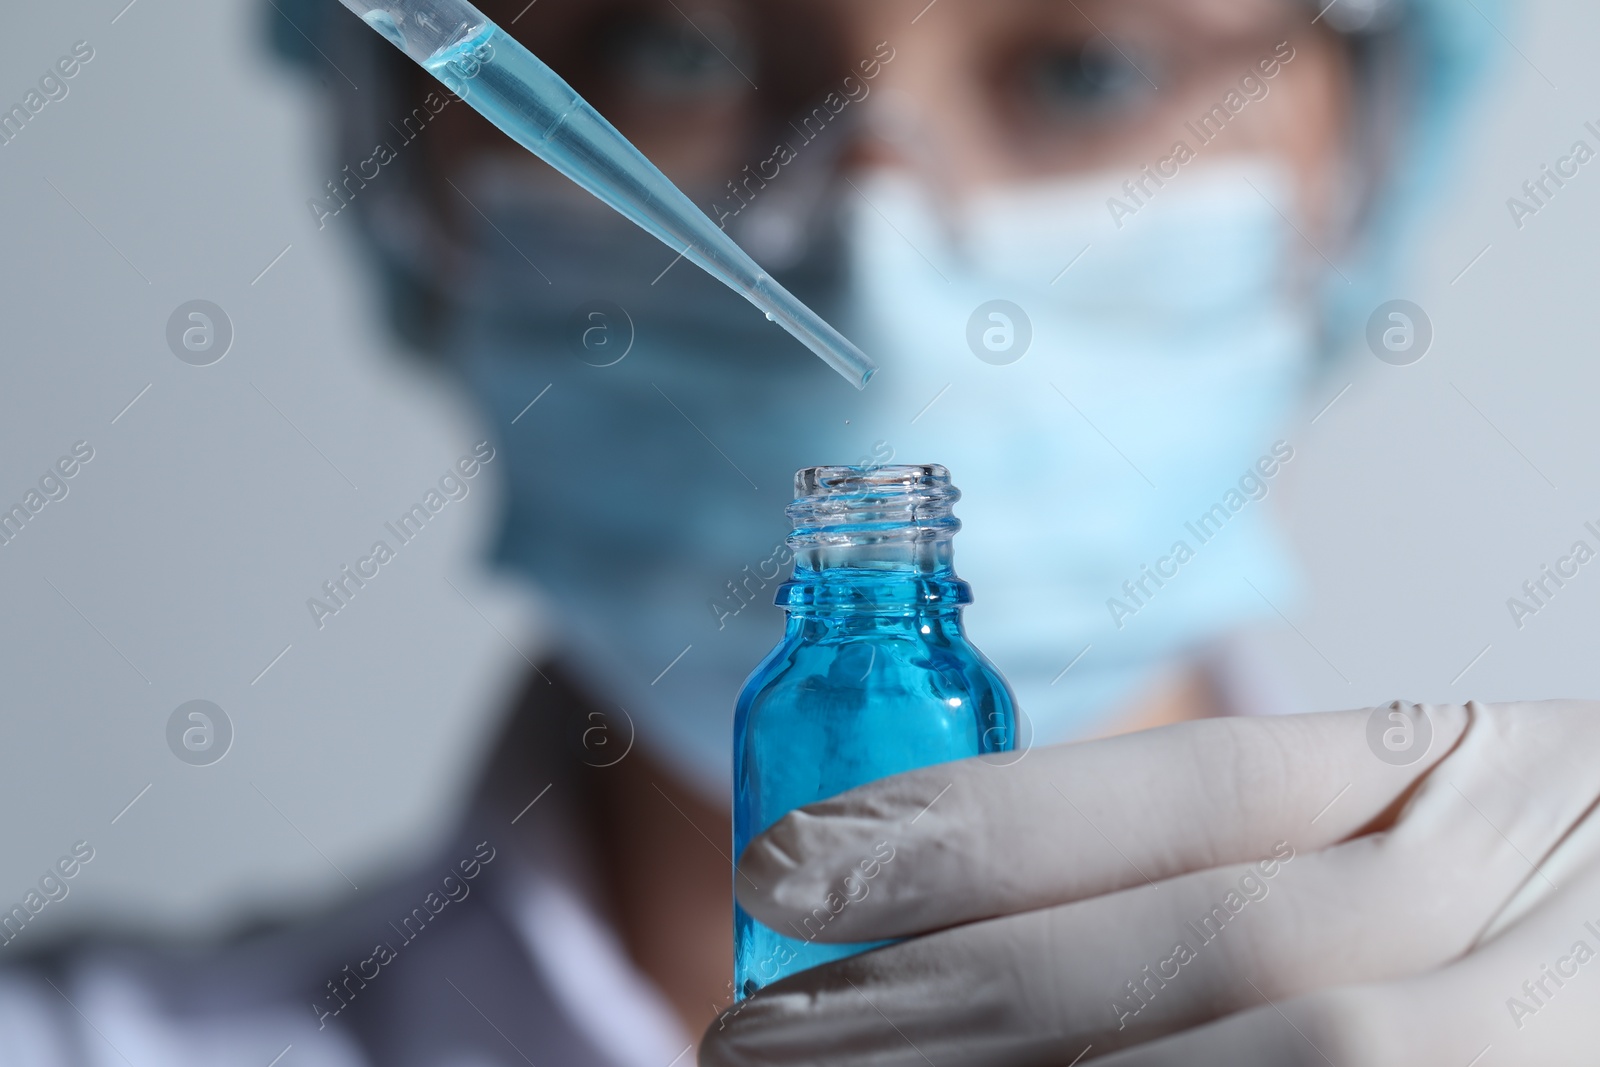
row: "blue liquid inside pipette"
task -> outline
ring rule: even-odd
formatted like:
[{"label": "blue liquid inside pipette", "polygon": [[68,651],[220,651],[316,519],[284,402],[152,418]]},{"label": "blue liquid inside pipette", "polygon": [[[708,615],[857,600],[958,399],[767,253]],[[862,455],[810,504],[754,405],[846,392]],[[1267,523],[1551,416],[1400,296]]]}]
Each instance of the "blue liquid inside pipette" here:
[{"label": "blue liquid inside pipette", "polygon": [[[487,22],[454,45],[435,52],[423,65],[452,91],[524,147],[701,268],[739,292],[859,388],[865,385],[877,368],[863,353],[769,276],[617,130],[545,64],[493,23]],[[369,15],[368,24],[395,43],[402,31]]]}]

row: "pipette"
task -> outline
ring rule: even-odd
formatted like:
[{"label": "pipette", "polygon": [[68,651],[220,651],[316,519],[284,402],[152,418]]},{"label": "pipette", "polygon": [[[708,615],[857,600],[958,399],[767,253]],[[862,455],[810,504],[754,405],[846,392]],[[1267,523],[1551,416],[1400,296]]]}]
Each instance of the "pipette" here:
[{"label": "pipette", "polygon": [[686,258],[744,296],[858,388],[863,388],[877,368],[864,353],[775,281],[637,149],[551,69],[466,0],[340,0],[344,4],[514,140]]}]

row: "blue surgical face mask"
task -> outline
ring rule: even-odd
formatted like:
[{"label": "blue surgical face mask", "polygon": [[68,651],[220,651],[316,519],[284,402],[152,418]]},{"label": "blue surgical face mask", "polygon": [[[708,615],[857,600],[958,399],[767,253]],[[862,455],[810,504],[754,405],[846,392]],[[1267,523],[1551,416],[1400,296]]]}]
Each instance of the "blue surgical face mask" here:
[{"label": "blue surgical face mask", "polygon": [[1164,665],[1293,596],[1293,572],[1269,520],[1270,498],[1296,445],[1281,424],[1298,402],[1313,361],[1313,316],[1296,295],[1292,234],[1273,205],[1294,203],[1288,176],[1272,165],[1246,160],[1183,173],[1130,215],[1107,208],[1116,180],[1094,179],[991,191],[949,219],[933,209],[915,185],[890,175],[859,185],[863,208],[853,234],[853,336],[887,367],[872,386],[886,414],[881,431],[908,458],[927,456],[948,466],[963,491],[959,567],[978,597],[966,614],[970,635],[1010,680],[1037,744],[1056,742],[1096,729]]},{"label": "blue surgical face mask", "polygon": [[[954,210],[935,211],[916,183],[889,173],[855,179],[834,264],[795,288],[824,305],[883,368],[865,394],[854,391],[738,300],[682,263],[657,278],[670,259],[618,232],[614,242],[561,213],[531,209],[487,185],[473,195],[488,216],[474,274],[467,274],[452,348],[496,424],[511,491],[499,555],[544,592],[568,661],[600,701],[624,710],[651,751],[719,800],[729,787],[732,704],[742,682],[782,630],[772,594],[787,572],[784,513],[795,468],[823,463],[937,462],[948,466],[963,491],[958,567],[978,596],[967,616],[973,639],[1010,679],[1038,744],[1092,730],[1161,665],[1286,598],[1291,575],[1266,518],[1286,442],[1271,478],[1260,474],[1311,363],[1310,316],[1292,298],[1284,222],[1268,202],[1289,203],[1287,184],[1276,169],[1246,162],[1186,172],[1117,227],[1105,205],[1107,182],[1075,181],[990,192]],[[595,300],[615,305],[595,320]],[[1144,568],[1170,574],[1158,586]]]}]

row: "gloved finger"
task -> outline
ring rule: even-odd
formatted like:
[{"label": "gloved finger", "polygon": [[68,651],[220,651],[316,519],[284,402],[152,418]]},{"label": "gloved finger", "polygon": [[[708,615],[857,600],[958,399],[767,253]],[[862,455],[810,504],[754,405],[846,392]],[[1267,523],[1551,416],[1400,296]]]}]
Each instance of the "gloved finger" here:
[{"label": "gloved finger", "polygon": [[[1256,913],[1215,919],[1209,911],[1245,874],[1240,868],[1204,871],[1079,902],[954,927],[791,976],[760,991],[716,1023],[702,1042],[702,1067],[819,1064],[913,1067],[930,1061],[944,1067],[1004,1067],[1009,1064],[1068,1063],[1090,1043],[1101,1052],[1209,1021],[1239,999],[1216,988],[1230,975],[1235,952],[1250,956],[1256,939],[1239,932],[1278,904],[1282,881],[1299,859],[1284,849],[1290,866],[1249,867],[1261,881],[1250,883]],[[1182,961],[1180,982],[1155,974],[1172,954],[1178,929],[1200,952]],[[1193,934],[1183,927],[1191,920],[1201,924]]]},{"label": "gloved finger", "polygon": [[[1265,858],[1272,842],[1291,839],[1302,851],[1326,847],[1373,823],[1457,743],[1468,716],[1460,706],[1419,707],[1432,734],[1425,753],[1407,766],[1384,762],[1369,745],[1369,724],[1381,709],[1264,719],[1210,719],[1094,742],[1040,748],[1003,767],[986,758],[945,764],[886,779],[790,813],[750,844],[740,861],[739,900],[750,913],[774,929],[792,929],[838,898],[851,900],[818,937],[823,940],[855,941],[899,936],[1094,896],[1200,869]],[[871,892],[861,898],[864,871],[872,871]],[[870,861],[891,854],[880,873]]]},{"label": "gloved finger", "polygon": [[1538,867],[1539,876],[1529,878],[1520,891],[1501,911],[1480,937],[1478,944],[1484,945],[1519,923],[1562,887],[1588,876],[1589,869],[1600,855],[1600,804],[1588,812],[1582,820]]},{"label": "gloved finger", "polygon": [[[1600,720],[1588,706],[1551,704],[1489,708],[1473,704],[1473,727],[1412,801],[1393,830],[1269,864],[1203,871],[1083,901],[950,929],[794,977],[759,994],[707,1037],[707,1064],[826,1063],[916,1064],[929,1055],[942,1065],[1028,1063],[1050,1056],[1066,1062],[1092,1043],[1101,1052],[1200,1025],[1215,1017],[1325,986],[1391,979],[1427,970],[1462,955],[1548,853],[1587,812],[1600,788],[1600,762],[1581,757],[1596,752]],[[1515,784],[1544,776],[1535,796]],[[1575,749],[1578,759],[1558,757],[1561,747]]]},{"label": "gloved finger", "polygon": [[[1413,897],[1381,845],[1367,838],[1315,854],[1279,847],[1277,859],[1258,864],[1201,871],[1091,899],[954,927],[792,976],[757,993],[707,1035],[701,1062],[718,1067],[813,1063],[913,1067],[927,1060],[945,1067],[1004,1067],[1009,1064],[1068,1063],[1090,1045],[1100,1054],[1206,1024],[1218,1017],[1325,984],[1412,973],[1450,958],[1483,924],[1523,874],[1520,869],[1500,878],[1500,898],[1485,897],[1466,922],[1453,922],[1437,908],[1405,906]],[[1393,895],[1401,900],[1374,915],[1360,905]]]},{"label": "gloved finger", "polygon": [[[1101,1058],[1085,1057],[1092,1067],[1333,1067],[1494,1067],[1476,1056],[1484,1047],[1471,1048],[1474,1028],[1429,1030],[1427,1040],[1417,1040],[1407,1033],[1407,1024],[1424,1025],[1419,1007],[1397,985],[1332,989],[1277,1004],[1259,996],[1258,1006],[1198,1028]],[[1525,1060],[1501,1061],[1531,1067]]]},{"label": "gloved finger", "polygon": [[1266,1003],[1215,1023],[1094,1061],[1097,1067],[1321,1067],[1326,1064],[1372,1067],[1585,1067],[1595,1062],[1600,1038],[1600,864],[1600,816],[1589,815],[1581,829],[1583,843],[1561,846],[1572,862],[1547,866],[1563,882],[1504,934],[1452,965],[1403,980],[1315,993],[1277,1004]]}]

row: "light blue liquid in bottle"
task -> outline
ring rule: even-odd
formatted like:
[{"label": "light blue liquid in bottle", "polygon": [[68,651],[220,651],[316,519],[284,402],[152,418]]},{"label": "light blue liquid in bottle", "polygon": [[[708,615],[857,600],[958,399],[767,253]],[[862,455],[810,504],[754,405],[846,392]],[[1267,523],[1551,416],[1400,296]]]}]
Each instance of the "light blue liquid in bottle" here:
[{"label": "light blue liquid in bottle", "polygon": [[[789,545],[795,555],[793,578],[778,589],[776,602],[788,612],[785,636],[748,679],[735,707],[734,855],[785,813],[874,780],[928,765],[1011,749],[1015,742],[1015,701],[1000,673],[966,640],[960,610],[972,600],[971,590],[952,570],[952,540],[961,526],[952,509],[960,494],[941,465],[817,468],[798,471]],[[861,893],[860,886],[838,886],[833,901],[819,900],[813,917],[789,930],[775,932],[735,906],[735,993],[741,999],[787,975],[878,946],[874,944],[836,944],[819,939],[833,915]],[[883,855],[863,855],[851,865],[875,873]]]}]

